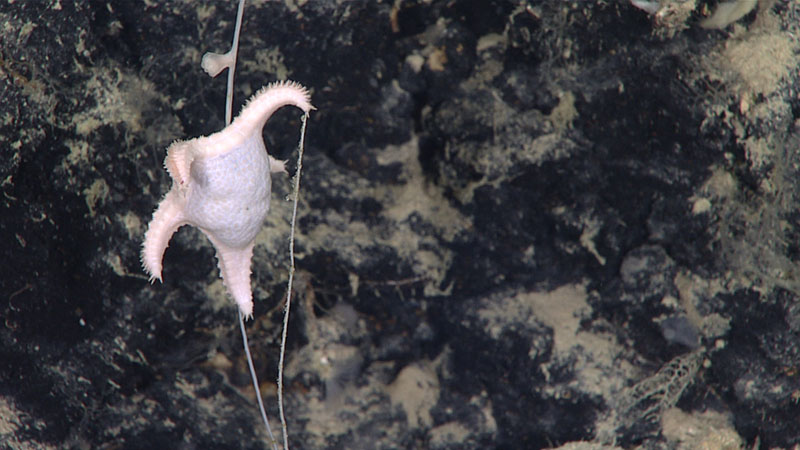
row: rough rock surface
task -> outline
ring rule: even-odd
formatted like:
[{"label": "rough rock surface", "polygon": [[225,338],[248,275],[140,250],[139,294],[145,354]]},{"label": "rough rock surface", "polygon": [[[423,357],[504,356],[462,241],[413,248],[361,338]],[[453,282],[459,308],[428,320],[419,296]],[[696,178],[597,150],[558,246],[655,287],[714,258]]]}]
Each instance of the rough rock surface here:
[{"label": "rough rock surface", "polygon": [[[287,365],[286,406],[293,449],[423,448],[686,448],[791,447],[800,443],[800,255],[796,181],[800,164],[800,3],[768,0],[722,31],[697,26],[718,2],[662,0],[683,7],[682,15],[651,14],[626,2],[480,0],[252,1],[246,5],[235,96],[238,105],[263,84],[290,78],[311,88],[316,110],[309,121],[297,242],[298,272]],[[212,0],[72,2],[53,0],[0,4],[0,299],[0,448],[266,448],[265,439],[246,369],[233,303],[225,297],[209,242],[194,228],[178,232],[165,256],[164,284],[149,285],[138,261],[143,230],[170,183],[162,163],[169,142],[212,133],[223,126],[224,80],[209,78],[199,67],[203,52],[228,50],[237,2]],[[288,258],[289,178],[274,180],[273,208],[258,239],[253,266],[255,318],[247,327],[273,427],[278,426],[275,379]],[[299,113],[286,109],[273,116],[264,130],[266,145],[277,158],[293,159],[299,131]]]}]

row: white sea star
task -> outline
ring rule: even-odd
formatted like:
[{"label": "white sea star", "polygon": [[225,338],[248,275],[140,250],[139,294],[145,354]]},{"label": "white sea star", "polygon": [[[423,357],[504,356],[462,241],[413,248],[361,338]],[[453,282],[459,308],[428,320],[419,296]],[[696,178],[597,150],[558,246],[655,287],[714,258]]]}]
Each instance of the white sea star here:
[{"label": "white sea star", "polygon": [[286,105],[296,106],[308,114],[313,107],[307,90],[296,82],[278,82],[262,88],[248,102],[240,114],[229,126],[214,134],[185,141],[177,141],[168,148],[165,166],[173,180],[172,187],[160,203],[146,231],[141,256],[143,267],[150,276],[150,281],[162,280],[162,258],[171,237],[180,226],[188,224],[199,228],[209,239],[216,249],[219,269],[225,285],[245,317],[251,317],[253,308],[250,280],[250,269],[255,237],[260,229],[269,209],[271,189],[271,172],[285,172],[284,164],[268,155],[262,137],[262,129],[269,117],[279,108]]}]

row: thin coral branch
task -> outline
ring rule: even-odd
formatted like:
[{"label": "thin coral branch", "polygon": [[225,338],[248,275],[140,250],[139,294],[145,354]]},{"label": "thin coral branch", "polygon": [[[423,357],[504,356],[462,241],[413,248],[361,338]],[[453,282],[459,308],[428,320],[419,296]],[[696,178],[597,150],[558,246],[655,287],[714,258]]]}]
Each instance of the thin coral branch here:
[{"label": "thin coral branch", "polygon": [[238,317],[243,341],[243,345],[245,352],[252,381],[258,402],[259,408],[263,423],[265,424],[273,450],[277,450],[277,442],[273,434],[267,417],[260,390],[259,384],[254,366],[253,361],[249,347],[249,344],[244,323],[244,316],[240,310],[238,310]]},{"label": "thin coral branch", "polygon": [[237,16],[232,45],[230,52],[232,53],[232,63],[229,68],[227,82],[226,107],[226,125],[230,124],[232,120],[232,115],[233,93],[235,68],[238,55],[239,39],[242,21],[245,0],[240,0],[237,12]]},{"label": "thin coral branch", "polygon": [[299,195],[299,191],[303,156],[304,152],[304,144],[308,114],[307,112],[302,118],[302,122],[301,133],[298,152],[297,167],[294,178],[293,193],[293,206],[290,227],[289,250],[290,261],[289,276],[287,286],[287,294],[282,331],[277,383],[278,387],[279,413],[282,425],[282,429],[284,445],[284,450],[288,450],[288,430],[285,417],[283,397],[283,382],[284,362],[290,312],[292,288],[295,270],[295,261],[294,250],[296,223]]}]

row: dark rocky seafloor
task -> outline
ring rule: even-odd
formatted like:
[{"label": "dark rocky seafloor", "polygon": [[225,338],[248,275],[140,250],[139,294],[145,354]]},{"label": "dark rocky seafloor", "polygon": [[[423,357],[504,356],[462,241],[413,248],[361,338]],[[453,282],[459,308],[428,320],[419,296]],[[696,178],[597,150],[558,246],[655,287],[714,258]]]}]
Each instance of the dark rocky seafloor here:
[{"label": "dark rocky seafloor", "polygon": [[[420,0],[376,1],[248,1],[237,67],[234,111],[260,86],[287,77],[310,88],[316,108],[308,123],[297,238],[297,270],[286,366],[286,408],[292,449],[679,448],[792,448],[800,443],[800,231],[797,182],[800,163],[800,2],[763,0],[743,18],[719,30],[698,26],[720,3],[714,0],[661,1],[676,10],[650,14],[626,1]],[[162,164],[169,143],[219,131],[224,123],[225,75],[212,79],[199,68],[203,53],[229,49],[236,11],[235,1],[5,1],[0,7],[0,394],[0,449],[267,449],[244,357],[233,304],[219,280],[214,249],[196,228],[182,228],[173,238],[164,258],[164,284],[149,284],[138,259],[145,226],[171,182]],[[253,264],[255,317],[247,329],[273,429],[279,428],[275,381],[288,268],[289,176],[277,176],[273,181],[273,206],[256,246]],[[266,124],[266,148],[293,170],[300,125],[299,110],[284,107]]]}]

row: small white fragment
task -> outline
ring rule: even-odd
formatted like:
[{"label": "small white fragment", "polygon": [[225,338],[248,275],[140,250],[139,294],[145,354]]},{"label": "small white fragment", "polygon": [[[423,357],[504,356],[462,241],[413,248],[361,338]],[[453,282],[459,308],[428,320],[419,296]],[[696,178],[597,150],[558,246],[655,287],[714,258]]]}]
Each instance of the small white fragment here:
[{"label": "small white fragment", "polygon": [[693,204],[692,209],[692,213],[696,215],[701,214],[708,212],[711,208],[711,203],[708,199],[704,198],[698,198]]},{"label": "small white fragment", "polygon": [[645,11],[650,14],[655,14],[659,10],[660,6],[658,1],[638,0],[630,0],[630,3],[635,7]]},{"label": "small white fragment", "polygon": [[414,72],[415,73],[419,73],[424,65],[425,61],[424,57],[418,54],[412,54],[407,56],[405,61]]},{"label": "small white fragment", "polygon": [[740,19],[753,10],[757,3],[757,0],[735,0],[730,2],[720,3],[712,15],[700,23],[700,26],[707,29],[722,29]]}]

